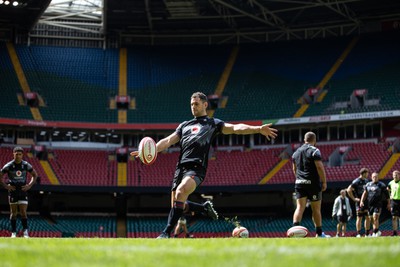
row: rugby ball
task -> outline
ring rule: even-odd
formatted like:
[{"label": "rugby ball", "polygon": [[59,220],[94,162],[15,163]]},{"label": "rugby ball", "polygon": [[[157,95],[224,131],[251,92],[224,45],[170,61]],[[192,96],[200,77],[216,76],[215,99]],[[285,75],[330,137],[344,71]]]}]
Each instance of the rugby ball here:
[{"label": "rugby ball", "polygon": [[140,141],[138,149],[138,155],[141,161],[146,165],[150,165],[154,163],[157,157],[156,144],[156,142],[150,137],[145,137]]},{"label": "rugby ball", "polygon": [[308,229],[302,226],[293,226],[287,230],[287,237],[292,238],[302,238],[307,236],[308,234]]},{"label": "rugby ball", "polygon": [[232,237],[239,238],[248,238],[249,236],[249,232],[246,228],[242,226],[239,226],[235,228],[232,232]]}]

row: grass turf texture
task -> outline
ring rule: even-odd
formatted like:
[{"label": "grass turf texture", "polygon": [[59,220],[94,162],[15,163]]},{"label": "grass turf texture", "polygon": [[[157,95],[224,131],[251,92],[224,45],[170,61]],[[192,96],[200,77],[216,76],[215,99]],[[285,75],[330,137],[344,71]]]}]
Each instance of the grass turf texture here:
[{"label": "grass turf texture", "polygon": [[230,266],[305,266],[309,267],[334,266],[397,266],[400,249],[400,237],[382,237],[378,238],[332,238],[328,239],[316,238],[291,239],[287,238],[265,238],[241,239],[227,238],[205,239],[166,239],[162,240],[150,239],[108,239],[94,238],[90,239],[78,238],[38,238],[22,239],[0,238],[0,247],[3,252],[1,258],[1,266],[143,266],[216,266],[221,267]]}]

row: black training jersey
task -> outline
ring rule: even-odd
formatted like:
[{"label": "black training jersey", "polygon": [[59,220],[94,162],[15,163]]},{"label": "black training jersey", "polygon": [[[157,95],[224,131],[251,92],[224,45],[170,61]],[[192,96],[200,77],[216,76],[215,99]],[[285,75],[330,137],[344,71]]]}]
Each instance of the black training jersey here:
[{"label": "black training jersey", "polygon": [[353,194],[355,198],[361,198],[362,195],[365,189],[366,184],[370,181],[367,179],[362,178],[358,177],[352,181],[351,187],[354,189],[354,193]]},{"label": "black training jersey", "polygon": [[386,185],[382,182],[378,181],[379,182],[375,183],[371,181],[366,184],[365,189],[368,193],[368,202],[369,206],[381,206],[384,198],[388,198],[388,193]]},{"label": "black training jersey", "polygon": [[208,163],[208,156],[211,144],[213,140],[217,135],[221,133],[224,122],[218,119],[210,118],[206,116],[195,118],[189,121],[186,121],[180,124],[176,130],[176,132],[180,138],[180,149],[179,164],[190,163],[197,163],[201,165],[206,168]]},{"label": "black training jersey", "polygon": [[20,163],[15,163],[14,160],[11,161],[5,164],[1,170],[2,173],[8,175],[9,183],[12,185],[25,185],[27,180],[27,172],[31,172],[33,171],[33,167],[27,161],[23,161]]},{"label": "black training jersey", "polygon": [[293,163],[297,166],[296,177],[296,189],[304,186],[320,186],[320,178],[314,161],[322,160],[321,154],[319,149],[309,144],[304,144],[293,153],[292,157]]}]

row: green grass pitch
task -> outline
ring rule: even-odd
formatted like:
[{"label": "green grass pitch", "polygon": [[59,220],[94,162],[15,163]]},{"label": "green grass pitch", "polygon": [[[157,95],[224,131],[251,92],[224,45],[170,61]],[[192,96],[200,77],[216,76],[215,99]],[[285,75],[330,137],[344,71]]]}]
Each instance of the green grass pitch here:
[{"label": "green grass pitch", "polygon": [[169,266],[173,267],[210,266],[222,267],[227,266],[253,267],[258,266],[295,266],[320,267],[333,266],[337,267],[346,266],[399,266],[400,237],[381,237],[379,238],[306,238],[300,239],[278,238],[253,238],[245,239],[223,238],[197,239],[143,239],[61,238],[32,238],[28,239],[18,238],[14,239],[6,238],[0,238],[1,254],[0,266],[110,266],[114,267],[125,266]]}]

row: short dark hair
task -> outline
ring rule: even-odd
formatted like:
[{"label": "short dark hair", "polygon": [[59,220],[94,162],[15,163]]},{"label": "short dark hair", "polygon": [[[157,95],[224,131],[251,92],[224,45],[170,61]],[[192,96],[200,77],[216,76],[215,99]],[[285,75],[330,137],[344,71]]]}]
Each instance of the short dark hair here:
[{"label": "short dark hair", "polygon": [[304,137],[305,141],[306,143],[307,141],[307,143],[316,141],[316,137],[315,133],[311,132],[307,132]]},{"label": "short dark hair", "polygon": [[208,102],[208,98],[207,97],[204,93],[200,92],[196,92],[192,94],[191,98],[199,97],[203,102]]},{"label": "short dark hair", "polygon": [[367,168],[361,168],[359,172],[361,176],[362,175],[365,173],[369,173],[369,169]]},{"label": "short dark hair", "polygon": [[20,152],[24,152],[23,148],[18,146],[13,149],[13,153]]}]

